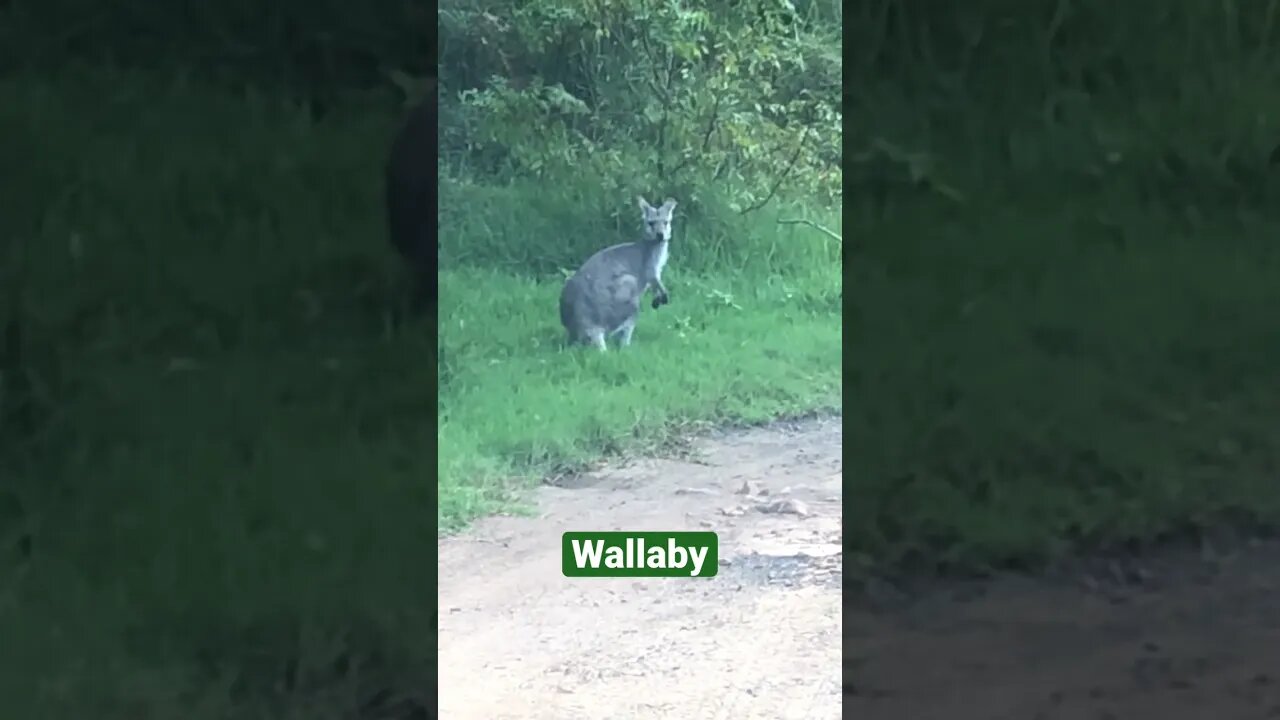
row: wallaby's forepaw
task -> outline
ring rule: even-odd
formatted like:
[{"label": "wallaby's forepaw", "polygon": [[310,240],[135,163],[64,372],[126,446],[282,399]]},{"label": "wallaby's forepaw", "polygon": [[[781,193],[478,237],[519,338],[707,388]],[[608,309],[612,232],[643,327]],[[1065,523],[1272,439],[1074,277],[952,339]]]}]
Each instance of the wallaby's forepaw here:
[{"label": "wallaby's forepaw", "polygon": [[652,303],[652,308],[655,309],[659,308],[661,306],[669,303],[669,296],[665,293],[654,296]]}]

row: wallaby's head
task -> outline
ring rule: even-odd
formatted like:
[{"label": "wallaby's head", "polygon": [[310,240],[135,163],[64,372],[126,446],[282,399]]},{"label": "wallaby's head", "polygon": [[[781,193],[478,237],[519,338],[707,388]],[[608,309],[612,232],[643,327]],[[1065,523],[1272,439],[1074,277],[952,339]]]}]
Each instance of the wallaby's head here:
[{"label": "wallaby's head", "polygon": [[677,203],[674,199],[668,198],[660,207],[654,208],[642,197],[638,197],[638,202],[642,213],[645,240],[649,242],[668,242],[671,238],[672,216]]}]

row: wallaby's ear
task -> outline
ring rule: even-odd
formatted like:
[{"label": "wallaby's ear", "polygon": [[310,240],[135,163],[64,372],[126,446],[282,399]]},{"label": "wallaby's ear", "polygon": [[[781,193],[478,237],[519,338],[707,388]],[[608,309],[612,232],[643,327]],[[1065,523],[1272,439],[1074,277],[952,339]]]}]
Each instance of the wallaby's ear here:
[{"label": "wallaby's ear", "polygon": [[667,198],[664,202],[662,208],[664,211],[671,212],[676,208],[678,203],[675,199],[671,198]]},{"label": "wallaby's ear", "polygon": [[641,196],[637,196],[638,205],[643,211],[647,211],[652,210],[651,205]]}]

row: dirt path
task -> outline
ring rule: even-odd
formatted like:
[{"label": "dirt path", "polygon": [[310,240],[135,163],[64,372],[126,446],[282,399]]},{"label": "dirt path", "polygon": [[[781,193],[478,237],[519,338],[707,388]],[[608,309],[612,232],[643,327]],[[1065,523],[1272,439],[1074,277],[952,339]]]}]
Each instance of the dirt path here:
[{"label": "dirt path", "polygon": [[[841,472],[839,420],[821,420],[721,435],[698,442],[694,461],[652,460],[596,473],[581,488],[543,488],[537,518],[491,518],[440,544],[440,713],[451,720],[729,720],[823,720],[840,717],[841,706],[862,720],[1127,720],[1137,718],[1240,720],[1280,719],[1280,543],[1236,544],[1230,553],[1166,553],[1162,557],[1086,563],[1039,578],[1016,577],[973,583],[938,583],[901,592],[881,583],[849,597],[850,605],[841,617],[840,498]],[[559,534],[569,530],[711,529],[720,534],[722,564],[718,577],[698,580],[565,579],[560,573]],[[841,631],[850,681],[841,698]]]},{"label": "dirt path", "polygon": [[954,583],[913,594],[915,599],[883,597],[893,610],[863,607],[845,613],[845,647],[851,682],[843,699],[852,717],[874,720],[1121,720],[1153,718],[1168,720],[1261,720],[1280,717],[1280,545],[1274,542],[1232,543],[1230,551],[1167,552],[1158,557],[1082,563],[1071,570],[1037,578],[1013,577],[986,582]]},{"label": "dirt path", "polygon": [[[541,489],[539,518],[491,518],[440,544],[440,716],[452,720],[609,720],[663,718],[675,720],[826,720],[840,717],[840,554],[841,430],[838,418],[719,435],[697,443],[693,460],[650,460],[594,474],[586,487]],[[567,530],[685,530],[714,530],[720,537],[721,568],[717,577],[702,579],[568,579],[560,573],[560,535]]]}]

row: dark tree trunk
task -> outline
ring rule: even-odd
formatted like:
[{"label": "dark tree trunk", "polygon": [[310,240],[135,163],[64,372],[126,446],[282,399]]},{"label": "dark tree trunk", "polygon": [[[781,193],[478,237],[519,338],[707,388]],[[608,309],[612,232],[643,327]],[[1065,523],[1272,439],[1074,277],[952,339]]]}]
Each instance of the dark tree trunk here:
[{"label": "dark tree trunk", "polygon": [[420,309],[428,303],[434,310],[438,299],[437,271],[438,259],[438,242],[436,216],[437,188],[437,96],[433,91],[422,103],[412,110],[392,145],[386,171],[386,198],[388,222],[391,243],[408,262],[415,276],[415,303]]}]

